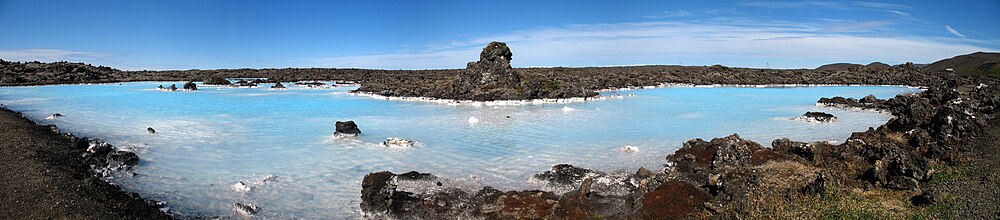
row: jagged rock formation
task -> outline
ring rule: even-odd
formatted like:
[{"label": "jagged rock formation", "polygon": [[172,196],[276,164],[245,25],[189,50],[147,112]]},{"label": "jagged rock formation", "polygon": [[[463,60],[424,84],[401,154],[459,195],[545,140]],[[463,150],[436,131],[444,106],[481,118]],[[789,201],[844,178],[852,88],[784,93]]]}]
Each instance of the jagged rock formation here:
[{"label": "jagged rock formation", "polygon": [[480,60],[475,62],[469,62],[466,69],[468,74],[463,74],[463,76],[467,76],[482,85],[515,86],[520,83],[520,75],[511,67],[510,63],[512,59],[512,53],[505,43],[501,42],[491,42],[483,49],[480,55]]}]

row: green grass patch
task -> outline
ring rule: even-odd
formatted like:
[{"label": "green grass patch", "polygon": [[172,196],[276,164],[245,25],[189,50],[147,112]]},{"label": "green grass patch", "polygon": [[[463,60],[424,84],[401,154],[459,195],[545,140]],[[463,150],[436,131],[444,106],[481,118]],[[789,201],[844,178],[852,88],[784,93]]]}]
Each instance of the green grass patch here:
[{"label": "green grass patch", "polygon": [[821,194],[792,200],[770,199],[743,207],[741,212],[745,213],[744,218],[749,219],[944,219],[953,218],[953,206],[950,198],[939,198],[938,203],[923,207],[913,206],[909,200],[915,193],[911,191],[900,191],[881,189],[866,191],[840,187],[831,187]]},{"label": "green grass patch", "polygon": [[935,171],[932,175],[930,180],[926,184],[926,186],[933,186],[940,183],[958,179],[962,177],[964,172],[960,167],[943,164],[939,163],[931,166]]}]

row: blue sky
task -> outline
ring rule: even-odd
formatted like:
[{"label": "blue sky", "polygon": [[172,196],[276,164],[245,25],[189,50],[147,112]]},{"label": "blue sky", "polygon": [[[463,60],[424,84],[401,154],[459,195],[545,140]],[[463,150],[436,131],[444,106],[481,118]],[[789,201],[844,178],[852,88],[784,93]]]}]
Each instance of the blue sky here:
[{"label": "blue sky", "polygon": [[719,64],[744,67],[809,68],[832,62],[868,63],[875,61],[898,63],[909,61],[925,63],[957,55],[979,51],[998,51],[1000,41],[1000,0],[969,1],[628,1],[355,1],[88,1],[0,0],[0,58],[7,60],[74,61],[134,70],[313,67],[344,67],[398,69],[464,68],[467,62],[477,60],[479,50],[490,41],[506,41],[514,52],[513,65],[517,67],[548,66],[597,66],[663,64],[704,65]]}]

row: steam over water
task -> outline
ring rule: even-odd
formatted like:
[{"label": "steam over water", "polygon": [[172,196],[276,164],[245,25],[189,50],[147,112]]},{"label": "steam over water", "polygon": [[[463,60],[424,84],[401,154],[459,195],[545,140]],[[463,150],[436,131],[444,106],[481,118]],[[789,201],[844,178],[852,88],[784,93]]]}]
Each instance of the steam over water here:
[{"label": "steam over water", "polygon": [[[633,172],[641,166],[653,169],[663,168],[664,157],[692,138],[710,139],[735,133],[768,147],[773,139],[785,137],[801,141],[844,141],[852,132],[878,126],[889,119],[890,114],[817,107],[814,102],[821,97],[841,96],[859,98],[869,94],[884,98],[919,90],[903,87],[879,86],[868,87],[714,88],[678,87],[601,93],[606,96],[636,94],[622,98],[577,103],[510,106],[443,105],[422,102],[388,101],[347,94],[353,87],[318,89],[291,86],[286,90],[267,90],[268,83],[258,88],[225,88],[206,86],[195,92],[165,92],[154,89],[157,85],[184,84],[180,82],[140,82],[136,83],[89,85],[68,85],[0,88],[0,104],[17,111],[40,123],[57,125],[65,132],[103,139],[121,148],[133,147],[143,161],[132,171],[139,175],[118,177],[112,181],[151,199],[165,201],[172,212],[186,215],[217,216],[234,216],[233,203],[251,203],[261,208],[257,218],[352,218],[360,215],[358,208],[362,178],[366,173],[386,170],[398,173],[416,170],[454,179],[471,181],[504,189],[526,189],[540,187],[528,181],[530,175],[547,170],[554,164],[565,163],[598,170],[624,170]],[[363,132],[359,137],[333,138],[334,125],[337,120],[354,120]],[[821,124],[789,120],[808,111],[823,111],[838,116],[838,122]],[[388,137],[412,139],[418,143],[412,148],[388,148],[378,145]],[[233,185],[242,181],[250,191],[236,190]],[[65,116],[50,120],[44,119],[55,112]],[[637,147],[637,152],[621,150],[626,145]],[[146,127],[153,127],[158,133],[148,135]]]}]

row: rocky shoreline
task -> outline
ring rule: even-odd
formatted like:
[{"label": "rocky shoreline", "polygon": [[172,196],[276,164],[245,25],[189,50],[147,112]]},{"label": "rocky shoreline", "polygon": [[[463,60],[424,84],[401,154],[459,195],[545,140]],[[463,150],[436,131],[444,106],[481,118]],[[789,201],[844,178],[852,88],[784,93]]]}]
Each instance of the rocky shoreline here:
[{"label": "rocky shoreline", "polygon": [[130,175],[129,170],[139,162],[139,158],[132,152],[119,150],[109,144],[96,140],[59,133],[58,128],[53,125],[39,125],[16,112],[0,107],[0,139],[4,140],[1,144],[3,151],[0,155],[4,172],[0,172],[0,208],[0,216],[10,219],[43,219],[47,218],[72,219],[173,219],[162,210],[162,204],[142,198],[138,194],[125,192],[118,187],[106,181],[106,177],[117,175]]},{"label": "rocky shoreline", "polygon": [[[892,113],[895,117],[880,127],[854,133],[844,143],[836,145],[825,142],[806,143],[783,139],[774,140],[770,149],[735,135],[710,140],[694,139],[684,143],[684,147],[666,158],[664,167],[648,169],[642,168],[634,173],[613,174],[562,164],[533,177],[558,190],[520,190],[502,191],[491,187],[469,190],[430,174],[413,172],[399,174],[383,171],[368,174],[363,180],[361,209],[371,218],[428,219],[481,218],[488,219],[563,219],[608,218],[612,219],[759,218],[820,217],[807,212],[781,209],[798,205],[798,200],[822,198],[847,191],[874,191],[901,194],[915,210],[934,205],[940,195],[924,186],[937,179],[935,167],[958,162],[958,153],[980,135],[987,124],[995,124],[994,111],[1000,99],[997,80],[987,77],[966,77],[931,86],[927,91],[916,94],[903,94],[885,101],[867,97],[864,107],[884,109]],[[948,213],[932,213],[933,218],[948,217]]]}]

